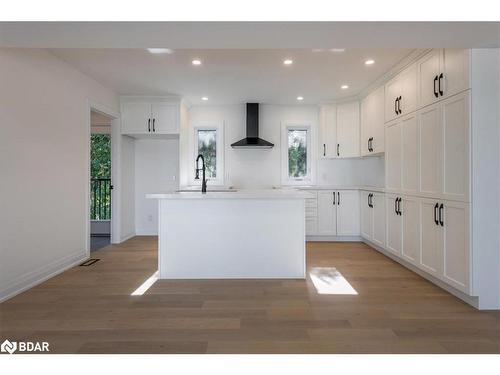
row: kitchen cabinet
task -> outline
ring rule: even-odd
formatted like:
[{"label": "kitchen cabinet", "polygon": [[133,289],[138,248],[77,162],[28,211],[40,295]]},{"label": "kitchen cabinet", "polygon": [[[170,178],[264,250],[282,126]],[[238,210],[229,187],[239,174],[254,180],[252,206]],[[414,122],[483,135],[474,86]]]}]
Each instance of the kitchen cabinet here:
[{"label": "kitchen cabinet", "polygon": [[386,125],[386,151],[385,155],[386,161],[386,187],[389,191],[402,192],[408,194],[416,193],[418,190],[418,176],[419,172],[418,165],[418,124],[416,114],[414,113],[398,119]]},{"label": "kitchen cabinet", "polygon": [[392,253],[396,255],[400,256],[402,251],[402,220],[399,209],[401,197],[397,195],[391,194],[386,194],[386,205],[386,249]]},{"label": "kitchen cabinet", "polygon": [[360,156],[360,147],[359,143],[360,131],[360,125],[359,102],[355,101],[336,105],[323,105],[320,109],[320,145],[319,149],[320,157],[327,158],[343,158],[356,157]]},{"label": "kitchen cabinet", "polygon": [[402,247],[401,252],[402,258],[411,263],[418,265],[420,261],[420,202],[418,198],[406,196],[402,198],[400,205],[400,215],[402,219]]},{"label": "kitchen cabinet", "polygon": [[470,51],[462,49],[434,49],[420,59],[417,63],[418,75],[419,107],[424,107],[451,96],[470,88]]},{"label": "kitchen cabinet", "polygon": [[318,235],[327,235],[352,236],[360,234],[360,219],[359,192],[356,190],[345,190],[335,191],[327,190],[325,191],[318,191]]},{"label": "kitchen cabinet", "polygon": [[362,237],[381,247],[385,247],[385,221],[386,223],[385,214],[385,197],[383,193],[378,193],[367,191],[361,191],[361,198],[360,202],[361,208],[361,225],[360,232]]},{"label": "kitchen cabinet", "polygon": [[122,101],[121,106],[121,120],[122,134],[133,135],[158,134],[159,135],[170,135],[179,134],[179,116],[180,106],[179,102],[165,101],[154,101],[143,99],[130,100]]},{"label": "kitchen cabinet", "polygon": [[306,198],[305,203],[305,209],[306,231],[306,235],[313,235],[317,234],[318,230],[318,210],[317,212],[318,205],[317,192],[308,192],[313,196],[310,198]]},{"label": "kitchen cabinet", "polygon": [[442,233],[438,218],[439,204],[436,200],[428,199],[423,199],[421,203],[421,253],[420,268],[432,275],[438,277],[442,274],[442,258],[443,258],[441,242],[442,242]]},{"label": "kitchen cabinet", "polygon": [[385,138],[384,133],[385,130],[384,125],[384,94],[385,96],[384,86],[381,86],[363,99],[361,103],[361,142],[360,147],[362,156],[366,156],[370,155],[383,153],[384,151]]},{"label": "kitchen cabinet", "polygon": [[406,115],[413,112],[417,109],[417,69],[416,64],[413,64],[405,69],[385,85],[385,122],[389,122],[396,118]]},{"label": "kitchen cabinet", "polygon": [[439,198],[465,201],[469,201],[469,164],[470,156],[469,143],[470,121],[470,92],[466,91],[420,110],[418,115],[419,129],[419,153],[420,163],[419,190],[422,194]]}]

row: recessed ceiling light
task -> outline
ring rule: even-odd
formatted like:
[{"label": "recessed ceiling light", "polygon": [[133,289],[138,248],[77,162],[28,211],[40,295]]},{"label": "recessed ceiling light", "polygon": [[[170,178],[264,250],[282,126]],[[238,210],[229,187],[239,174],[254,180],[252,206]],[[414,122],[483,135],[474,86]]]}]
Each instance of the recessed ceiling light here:
[{"label": "recessed ceiling light", "polygon": [[375,61],[371,59],[365,61],[365,65],[370,65],[374,64]]},{"label": "recessed ceiling light", "polygon": [[205,96],[201,98],[203,101],[208,101],[208,97],[205,97]]},{"label": "recessed ceiling light", "polygon": [[293,60],[289,59],[285,59],[283,62],[284,65],[289,65],[293,64]]},{"label": "recessed ceiling light", "polygon": [[148,52],[149,52],[152,54],[171,54],[173,51],[171,49],[165,48],[147,48]]},{"label": "recessed ceiling light", "polygon": [[349,88],[349,86],[347,85],[343,85],[342,84],[341,89],[345,89],[344,90]]},{"label": "recessed ceiling light", "polygon": [[315,53],[324,52],[324,49],[316,48],[317,49],[314,49],[311,51]]},{"label": "recessed ceiling light", "polygon": [[302,96],[298,96],[297,99],[298,101],[302,101],[304,98]]},{"label": "recessed ceiling light", "polygon": [[329,50],[332,52],[339,53],[345,52],[344,51],[347,49],[343,48],[334,48]]},{"label": "recessed ceiling light", "polygon": [[192,64],[195,65],[201,65],[202,61],[201,63],[201,60],[197,59],[193,59],[195,60],[192,60]]}]

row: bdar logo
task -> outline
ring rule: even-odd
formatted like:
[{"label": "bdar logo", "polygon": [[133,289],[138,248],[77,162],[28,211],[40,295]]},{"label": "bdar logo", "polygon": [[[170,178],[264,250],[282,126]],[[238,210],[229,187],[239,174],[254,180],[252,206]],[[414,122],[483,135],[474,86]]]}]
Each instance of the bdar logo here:
[{"label": "bdar logo", "polygon": [[1,344],[0,348],[1,352],[7,352],[11,354],[13,354],[17,349],[17,343],[15,342],[11,342],[8,340],[6,340]]}]

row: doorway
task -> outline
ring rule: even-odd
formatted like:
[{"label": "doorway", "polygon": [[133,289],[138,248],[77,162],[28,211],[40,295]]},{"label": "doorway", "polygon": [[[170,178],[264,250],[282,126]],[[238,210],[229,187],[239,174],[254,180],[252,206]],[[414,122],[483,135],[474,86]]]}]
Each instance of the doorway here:
[{"label": "doorway", "polygon": [[90,194],[89,198],[90,228],[90,251],[96,251],[105,247],[111,243],[112,200],[112,191],[113,187],[111,177],[112,177],[111,144],[111,126],[113,118],[95,110],[91,110],[90,117]]}]

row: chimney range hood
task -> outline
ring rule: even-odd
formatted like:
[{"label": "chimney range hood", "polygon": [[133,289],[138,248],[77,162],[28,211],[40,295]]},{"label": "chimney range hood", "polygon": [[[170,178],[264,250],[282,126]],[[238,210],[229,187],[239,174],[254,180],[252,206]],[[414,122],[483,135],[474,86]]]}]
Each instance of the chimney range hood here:
[{"label": "chimney range hood", "polygon": [[246,137],[230,145],[234,148],[257,149],[268,149],[273,148],[274,144],[260,138],[259,137],[259,103],[246,103]]}]

